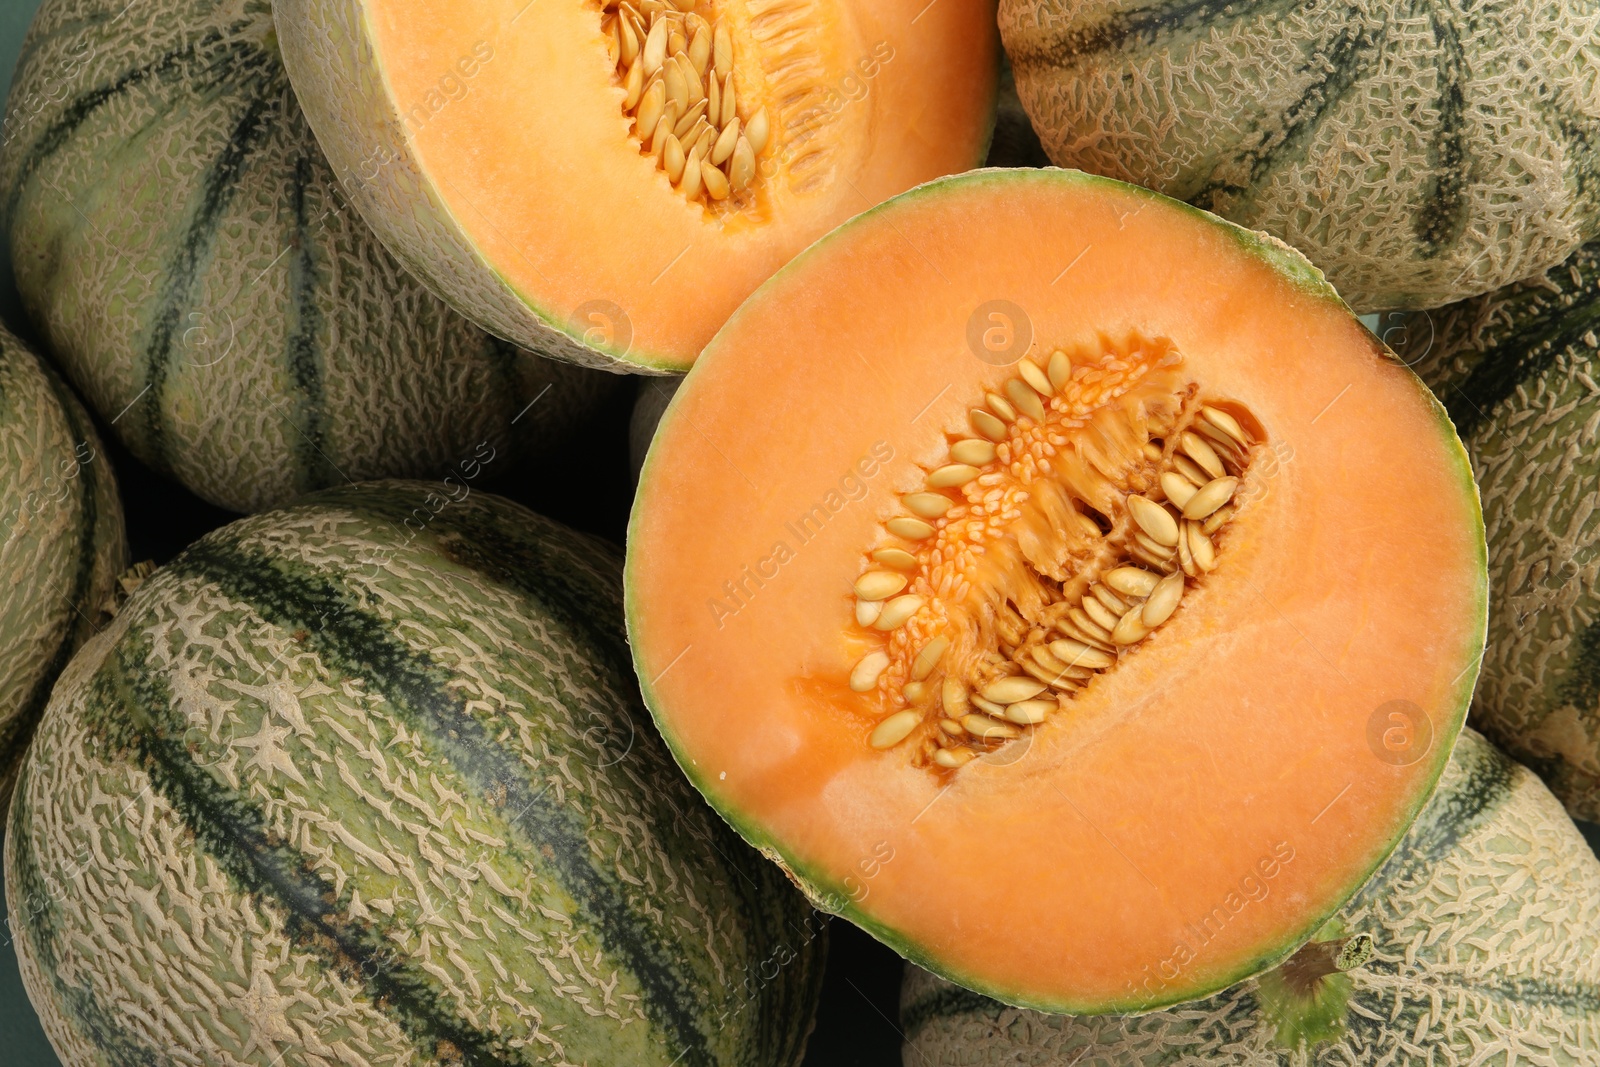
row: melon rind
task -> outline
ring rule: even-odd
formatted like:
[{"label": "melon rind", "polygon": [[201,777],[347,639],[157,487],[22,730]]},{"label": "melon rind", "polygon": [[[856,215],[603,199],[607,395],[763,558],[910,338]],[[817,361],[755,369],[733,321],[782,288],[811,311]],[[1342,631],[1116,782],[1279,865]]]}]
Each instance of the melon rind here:
[{"label": "melon rind", "polygon": [[386,76],[372,46],[373,35],[363,0],[275,0],[274,9],[284,60],[308,118],[343,187],[377,234],[407,268],[471,321],[540,355],[604,370],[665,374],[685,370],[682,361],[633,348],[617,353],[578,340],[573,326],[542,305],[534,294],[519,291],[482,256],[443,202],[413,151],[404,123],[385,88]]},{"label": "melon rind", "polygon": [[1471,713],[1474,726],[1541,775],[1577,818],[1600,820],[1600,622],[1600,518],[1593,509],[1600,487],[1600,274],[1599,238],[1541,275],[1482,297],[1392,321],[1389,327],[1403,355],[1435,390],[1464,438],[1486,506],[1491,607],[1488,645]]},{"label": "melon rind", "polygon": [[11,90],[0,162],[0,192],[18,289],[39,336],[88,403],[137,458],[220,507],[249,513],[309,491],[374,476],[438,476],[467,461],[490,478],[522,459],[539,459],[569,439],[618,384],[617,379],[524,352],[470,324],[406,273],[349,205],[301,112],[278,54],[269,5],[262,0],[45,0],[34,19]]},{"label": "melon rind", "polygon": [[1349,3],[1127,4],[1110,0],[1001,0],[998,18],[1021,98],[1051,158],[1058,163],[1145,185],[1285,239],[1321,267],[1348,301],[1361,311],[1436,307],[1527,277],[1563,259],[1600,230],[1600,143],[1595,136],[1600,10],[1592,0],[1399,5],[1378,0]]},{"label": "melon rind", "polygon": [[128,560],[122,510],[110,461],[83,407],[62,382],[15,336],[0,326],[0,574],[7,576],[0,598],[0,676],[0,817],[4,814],[18,766],[55,681],[76,648],[89,637]]},{"label": "melon rind", "polygon": [[1041,1067],[1123,1067],[1130,1064],[1246,1064],[1262,1067],[1303,1067],[1310,1064],[1383,1064],[1399,1067],[1463,1063],[1579,1064],[1600,1059],[1600,862],[1541,781],[1468,729],[1463,732],[1437,792],[1391,858],[1337,915],[1343,936],[1365,933],[1375,938],[1375,959],[1331,981],[1340,1032],[1322,1041],[1296,1042],[1292,1009],[1277,1026],[1262,1007],[1270,997],[1258,981],[1245,982],[1207,1000],[1136,1018],[1076,1018],[1016,1010],[908,967],[901,998],[906,1067],[964,1067],[1024,1063]]},{"label": "melon rind", "polygon": [[[963,973],[930,954],[924,947],[857,908],[843,880],[805,863],[720,793],[716,781],[700,767],[672,729],[671,718],[654,689],[650,666],[640,660],[638,640],[631,642],[644,701],[678,763],[696,787],[749,844],[776,861],[816,907],[850,920],[911,962],[939,976],[1017,1007],[1067,1014],[1146,1013],[1209,994],[1278,966],[1311,938],[1392,853],[1425,804],[1448,763],[1455,740],[1463,726],[1484,647],[1488,608],[1482,511],[1467,454],[1443,406],[1415,375],[1409,375],[1419,401],[1432,413],[1441,452],[1456,474],[1467,512],[1477,529],[1475,624],[1459,657],[1462,666],[1444,723],[1435,723],[1435,744],[1418,765],[1420,778],[1428,784],[1396,823],[1371,865],[1352,881],[1346,894],[1322,912],[1308,913],[1296,934],[1281,945],[1265,947],[1261,955],[1201,990],[1184,991],[1173,982],[1166,997],[1078,1003],[1060,1000],[1035,990],[996,987],[979,975]],[[1202,210],[1147,189],[1079,171],[1053,168],[987,168],[929,181],[862,213],[818,240],[761,286],[723,326],[726,332],[761,302],[763,294],[806,270],[809,259],[832,242],[849,240],[853,229],[892,224],[894,214],[926,200],[976,184],[1059,183],[1144,198],[1214,226],[1306,296],[1354,315],[1322,273],[1296,249],[1268,234],[1249,230]],[[653,445],[642,466],[629,531],[629,544],[638,544],[639,503],[650,480],[658,450]],[[625,611],[630,634],[639,634],[649,609],[628,580],[625,585]],[[1381,359],[1403,365],[1399,357],[1370,332],[1373,353]],[[657,425],[670,423],[686,389],[679,388]],[[692,390],[694,371],[684,381]],[[706,350],[716,349],[716,337]]]},{"label": "melon rind", "polygon": [[24,985],[66,1067],[137,1063],[423,1065],[578,1063],[674,1067],[796,1067],[820,993],[826,930],[799,896],[716,820],[676,773],[639,707],[620,623],[620,552],[486,493],[445,500],[436,483],[377,482],[329,491],[210,533],[145,582],[62,675],[21,775],[5,839],[6,889]]}]

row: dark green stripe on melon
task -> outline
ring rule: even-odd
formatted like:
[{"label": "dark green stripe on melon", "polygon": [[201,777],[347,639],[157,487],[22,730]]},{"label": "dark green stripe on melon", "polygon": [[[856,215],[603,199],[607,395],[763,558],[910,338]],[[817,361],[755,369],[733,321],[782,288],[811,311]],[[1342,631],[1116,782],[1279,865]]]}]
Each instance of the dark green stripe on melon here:
[{"label": "dark green stripe on melon", "polygon": [[[285,630],[306,632],[305,645],[337,673],[360,678],[432,741],[484,801],[495,791],[505,791],[504,805],[528,841],[549,844],[547,859],[611,952],[624,960],[647,994],[643,1004],[686,1067],[709,1067],[713,1062],[697,1024],[700,993],[692,977],[679,969],[647,920],[631,913],[620,885],[580,858],[590,854],[582,824],[572,813],[530,786],[517,757],[496,741],[446,686],[449,676],[426,655],[395,640],[388,625],[327,578],[290,572],[268,559],[238,550],[213,537],[189,548],[171,566],[175,573],[203,578],[233,599],[249,604],[267,621]],[[174,765],[171,779],[186,795],[171,798],[199,833],[204,825],[238,828],[241,854],[227,865],[249,890],[267,889],[307,925],[295,936],[312,948],[318,933],[332,937],[342,952],[359,963],[383,943],[346,918],[334,921],[332,888],[310,874],[304,863],[276,854],[238,800],[218,793],[202,771],[189,779]],[[372,993],[381,1002],[393,1001],[407,1029],[422,1025],[433,1039],[448,1039],[469,1056],[468,1063],[489,1062],[490,1038],[460,1029],[440,1006],[426,1002],[428,982],[383,971]],[[193,764],[170,737],[183,731],[155,718],[170,702],[143,695],[136,686],[132,693],[151,716],[161,741],[174,763]],[[161,786],[160,754],[153,754],[159,766],[151,774]]]},{"label": "dark green stripe on melon", "polygon": [[[369,993],[420,1047],[437,1057],[440,1042],[447,1041],[465,1057],[465,1064],[496,1064],[508,1052],[491,1038],[464,1026],[440,1000],[430,979],[387,951],[383,932],[348,916],[349,894],[339,894],[296,849],[270,832],[258,805],[220,785],[207,770],[197,765],[184,743],[185,726],[173,715],[173,696],[159,676],[143,668],[148,659],[148,638],[119,644],[94,677],[91,706],[108,711],[92,724],[104,749],[98,754],[110,760],[126,750],[133,753],[156,791],[172,806],[199,843],[241,889],[278,905],[284,916],[286,933],[298,947],[317,953],[331,969],[363,982]],[[363,665],[382,669],[393,658],[387,656]]]},{"label": "dark green stripe on melon", "polygon": [[1433,164],[1428,174],[1429,189],[1424,203],[1413,224],[1423,257],[1434,258],[1458,240],[1467,223],[1468,207],[1464,195],[1467,177],[1465,170],[1470,164],[1465,143],[1466,131],[1466,104],[1463,86],[1468,76],[1468,61],[1450,11],[1429,3],[1428,15],[1439,49],[1435,60],[1439,90],[1436,101],[1437,125],[1431,132]]}]

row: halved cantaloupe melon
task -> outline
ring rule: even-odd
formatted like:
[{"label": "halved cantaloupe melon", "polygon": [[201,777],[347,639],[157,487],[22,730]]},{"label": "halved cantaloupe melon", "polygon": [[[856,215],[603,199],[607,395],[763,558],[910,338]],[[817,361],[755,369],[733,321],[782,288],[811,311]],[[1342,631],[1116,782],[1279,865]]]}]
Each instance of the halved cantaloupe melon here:
[{"label": "halved cantaloupe melon", "polygon": [[479,326],[540,353],[615,370],[682,371],[746,295],[800,250],[843,220],[918,183],[982,161],[993,126],[999,50],[994,0],[601,0],[537,4],[526,0],[275,0],[274,11],[286,67],[312,127],[346,189],[376,233],[417,276]]},{"label": "halved cantaloupe melon", "polygon": [[1147,1010],[1207,994],[1278,963],[1310,937],[1390,852],[1431,792],[1459,731],[1485,637],[1485,555],[1480,507],[1462,448],[1439,406],[1292,249],[1150,192],[1074,172],[989,170],[926,184],[837,229],[767,283],[720,331],[669,406],[645,464],[631,525],[626,589],[633,650],[648,702],[683,767],[716,807],[827,909],[849,917],[921,965],[1011,1003],[1077,1013]]}]

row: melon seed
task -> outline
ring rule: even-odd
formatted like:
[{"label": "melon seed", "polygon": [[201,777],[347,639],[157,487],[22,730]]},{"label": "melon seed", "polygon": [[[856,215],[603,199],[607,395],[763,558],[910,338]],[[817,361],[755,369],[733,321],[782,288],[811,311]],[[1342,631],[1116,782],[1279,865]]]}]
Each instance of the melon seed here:
[{"label": "melon seed", "polygon": [[1185,508],[1196,492],[1195,488],[1186,478],[1174,471],[1166,471],[1161,474],[1159,482],[1167,498],[1181,509]]},{"label": "melon seed", "polygon": [[857,580],[854,587],[855,593],[860,599],[868,601],[882,601],[901,591],[908,583],[907,575],[890,571],[866,571]]},{"label": "melon seed", "polygon": [[968,749],[964,748],[946,749],[942,748],[935,753],[933,757],[934,762],[940,766],[951,769],[961,767],[973,758],[973,753]]},{"label": "melon seed", "polygon": [[1094,598],[1109,611],[1119,614],[1126,610],[1128,605],[1120,596],[1106,585],[1101,583],[1097,583],[1090,591]]},{"label": "melon seed", "polygon": [[1178,529],[1176,521],[1170,512],[1146,497],[1135,494],[1127,497],[1127,504],[1131,516],[1141,529],[1158,545],[1168,547],[1176,546],[1178,542]]},{"label": "melon seed", "polygon": [[1226,472],[1220,459],[1215,451],[1203,438],[1191,431],[1185,430],[1180,438],[1180,446],[1185,454],[1212,478],[1222,478]]},{"label": "melon seed", "polygon": [[928,475],[926,484],[930,489],[960,487],[978,477],[981,472],[977,467],[965,464],[951,464],[936,469]]},{"label": "melon seed", "polygon": [[911,675],[913,680],[920,681],[928,677],[937,666],[950,643],[946,636],[941,635],[931,640],[918,655],[913,664]]},{"label": "melon seed", "polygon": [[1030,359],[1023,359],[1016,366],[1022,379],[1040,395],[1046,397],[1053,395],[1056,390],[1043,370]]},{"label": "melon seed", "polygon": [[1092,619],[1103,628],[1110,632],[1117,625],[1118,617],[1093,597],[1086,597],[1079,603],[1082,610]]},{"label": "melon seed", "polygon": [[849,685],[852,690],[859,693],[868,691],[875,687],[879,678],[890,662],[888,654],[880,649],[867,654],[858,662],[851,672]]},{"label": "melon seed", "polygon": [[1176,609],[1184,593],[1184,575],[1180,572],[1174,572],[1160,581],[1142,606],[1140,618],[1144,626],[1153,629],[1165,623]]},{"label": "melon seed", "polygon": [[1042,699],[1019,701],[1006,707],[1006,721],[1021,725],[1034,725],[1044,721],[1048,714],[1056,709],[1057,705],[1054,700]]},{"label": "melon seed", "polygon": [[1066,664],[1094,669],[1105,669],[1115,665],[1116,661],[1115,656],[1077,641],[1069,639],[1058,639],[1050,643],[1049,647],[1052,654]]},{"label": "melon seed", "polygon": [[1235,509],[1231,506],[1225,506],[1212,514],[1204,523],[1202,527],[1203,532],[1209,535],[1214,533],[1233,516]]},{"label": "melon seed", "polygon": [[919,714],[915,711],[907,709],[888,716],[870,734],[870,744],[877,749],[886,749],[901,743],[921,722]]},{"label": "melon seed", "polygon": [[888,602],[873,624],[874,628],[881,631],[888,631],[896,629],[903,624],[921,608],[923,602],[921,597],[913,595],[903,595]]},{"label": "melon seed", "polygon": [[1007,436],[1007,429],[1005,423],[991,413],[978,409],[972,409],[969,416],[972,427],[984,437],[994,442],[1003,441]]},{"label": "melon seed", "polygon": [[1181,475],[1197,488],[1209,481],[1211,477],[1186,455],[1175,454],[1172,458],[1173,470]]},{"label": "melon seed", "polygon": [[1112,639],[1117,645],[1124,646],[1134,644],[1144,639],[1151,630],[1143,620],[1144,607],[1136,605],[1118,620],[1112,632]]},{"label": "melon seed", "polygon": [[1210,538],[1205,534],[1200,523],[1186,520],[1185,524],[1190,553],[1197,567],[1205,573],[1214,570],[1216,565],[1215,550]]},{"label": "melon seed", "polygon": [[904,517],[896,517],[885,522],[885,527],[892,535],[913,541],[920,541],[932,536],[935,529],[929,524],[919,519]]},{"label": "melon seed", "polygon": [[985,393],[985,403],[994,414],[1007,423],[1016,421],[1017,413],[1013,406],[1005,398],[994,392]]},{"label": "melon seed", "polygon": [[1047,367],[1047,373],[1054,392],[1058,391],[1070,380],[1072,371],[1072,363],[1064,351],[1056,350],[1050,357]]},{"label": "melon seed", "polygon": [[1044,410],[1038,395],[1033,388],[1019,378],[1009,380],[1005,385],[1005,394],[1015,408],[1026,414],[1036,422],[1042,422],[1044,418]]},{"label": "melon seed", "polygon": [[1004,705],[990,701],[974,693],[971,697],[972,704],[993,717],[1004,717]]},{"label": "melon seed", "polygon": [[770,133],[770,124],[766,109],[763,107],[752,116],[746,127],[745,137],[749,142],[754,154],[759,155],[766,146]]},{"label": "melon seed", "polygon": [[1203,520],[1232,498],[1240,481],[1235,477],[1222,477],[1211,480],[1199,489],[1193,492],[1186,502],[1180,503],[1184,518],[1191,520]]},{"label": "melon seed", "polygon": [[961,720],[962,725],[969,734],[982,740],[1011,740],[1021,736],[1020,732],[1014,725],[976,714],[969,714]]},{"label": "melon seed", "polygon": [[969,705],[967,687],[959,678],[952,674],[946,674],[941,684],[941,706],[947,716],[955,720],[967,712]]},{"label": "melon seed", "polygon": [[1247,445],[1250,439],[1239,422],[1226,412],[1209,405],[1204,405],[1201,409],[1201,415],[1204,420],[1217,428],[1240,445]]},{"label": "melon seed", "polygon": [[876,562],[895,569],[911,571],[916,569],[918,565],[916,557],[902,549],[896,548],[885,548],[876,550],[872,554],[872,559]]},{"label": "melon seed", "polygon": [[959,464],[975,467],[983,467],[995,459],[996,454],[995,445],[991,441],[972,438],[957,441],[950,449],[950,458]]},{"label": "melon seed", "polygon": [[1134,567],[1117,567],[1104,576],[1105,583],[1113,589],[1128,596],[1145,597],[1153,590],[1159,578],[1147,571]]},{"label": "melon seed", "polygon": [[1008,676],[990,683],[981,690],[984,699],[994,703],[1004,705],[1033,698],[1043,691],[1045,686],[1034,679],[1017,676]]},{"label": "melon seed", "polygon": [[916,492],[904,496],[902,500],[906,507],[915,514],[925,519],[941,518],[954,503],[950,498],[940,493],[924,492]]},{"label": "melon seed", "polygon": [[855,617],[858,623],[863,626],[869,626],[877,619],[883,608],[883,601],[863,600],[858,599],[855,608]]}]

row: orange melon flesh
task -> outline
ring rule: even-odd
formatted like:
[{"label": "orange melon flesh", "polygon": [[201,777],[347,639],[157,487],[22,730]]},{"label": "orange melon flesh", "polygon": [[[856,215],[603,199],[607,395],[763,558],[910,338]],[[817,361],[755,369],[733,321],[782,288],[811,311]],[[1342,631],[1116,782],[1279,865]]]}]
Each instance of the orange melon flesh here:
[{"label": "orange melon flesh", "polygon": [[641,147],[622,106],[625,93],[602,31],[601,5],[507,0],[277,0],[276,13],[287,65],[317,136],[370,224],[418,275],[479,325],[535,350],[618,369],[682,371],[744,297],[794,255],[836,224],[915,184],[980,162],[992,128],[998,50],[993,1],[930,3],[925,0],[723,0],[698,5],[731,29],[742,113],[768,108],[774,131],[751,202],[730,211],[689,202]]},{"label": "orange melon flesh", "polygon": [[[1388,854],[1432,790],[1464,717],[1485,635],[1485,551],[1479,505],[1464,453],[1440,407],[1294,251],[1136,187],[1064,171],[983,171],[927,184],[834,231],[760,289],[712,341],[665,415],[644,468],[630,528],[627,591],[631,640],[647,702],[682,765],[705,795],[753,843],[781,861],[822,906],[846,915],[922,966],[1011,1003],[1067,1012],[1141,1011],[1206,995],[1277,963],[1310,937]],[[888,520],[967,429],[967,410],[1016,371],[975,359],[966,338],[973,309],[996,298],[1025,308],[1041,362],[1051,349],[1135,332],[1173,342],[1191,379],[1250,408],[1277,457],[1257,496],[1236,515],[1217,567],[1166,626],[1029,735],[1028,744],[947,772],[916,765],[906,745],[881,751],[866,743],[881,710],[844,682],[872,639],[852,619],[852,586]],[[1394,760],[1371,737],[1395,700],[1419,706],[1432,726],[1431,745]],[[826,520],[797,528],[796,519],[821,504]]]}]

